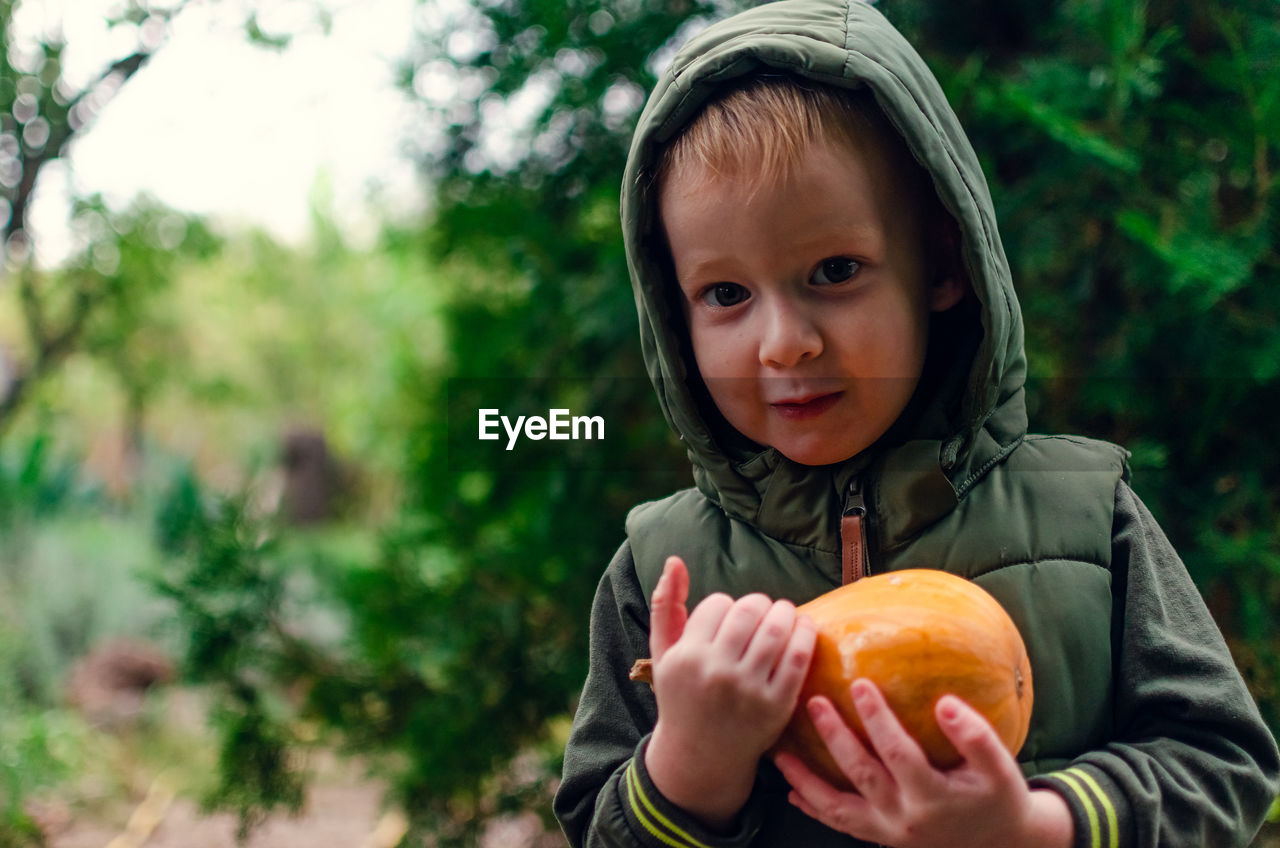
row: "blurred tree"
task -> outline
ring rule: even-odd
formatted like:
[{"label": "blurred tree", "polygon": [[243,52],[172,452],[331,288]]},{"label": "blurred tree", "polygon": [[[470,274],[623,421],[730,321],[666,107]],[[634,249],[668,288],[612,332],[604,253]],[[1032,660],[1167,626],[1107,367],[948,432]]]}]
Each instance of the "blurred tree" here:
[{"label": "blurred tree", "polygon": [[[68,47],[59,23],[41,28],[38,14],[23,15],[23,0],[0,0],[0,155],[0,270],[13,276],[18,287],[26,338],[25,357],[9,385],[0,384],[0,436],[4,433],[35,384],[49,377],[81,342],[87,320],[110,288],[95,284],[83,289],[76,285],[89,279],[82,275],[67,275],[56,281],[35,266],[28,222],[29,208],[41,174],[48,163],[66,156],[73,141],[91,127],[94,119],[167,40],[171,23],[191,0],[126,0],[111,11],[105,25],[129,48],[105,60],[102,69],[83,85],[67,77],[63,60]],[[288,42],[288,34],[265,33],[253,8],[237,11],[249,42],[275,49]]]},{"label": "blurred tree", "polygon": [[0,1],[0,29],[3,33],[5,50],[0,58],[0,104],[5,108],[0,118],[0,173],[6,214],[2,229],[6,251],[20,259],[27,255],[27,212],[42,166],[64,155],[69,144],[162,43],[170,18],[186,3],[151,4],[132,2],[123,11],[108,21],[108,26],[135,29],[136,48],[110,62],[92,81],[82,87],[71,85],[63,76],[62,57],[67,46],[60,32],[29,32],[18,26],[20,0]]},{"label": "blurred tree", "polygon": [[42,168],[49,162],[64,156],[70,143],[163,43],[169,22],[187,1],[152,5],[132,1],[107,24],[112,28],[131,28],[135,33],[135,49],[110,61],[86,86],[76,86],[65,79],[61,60],[67,45],[60,32],[30,32],[19,26],[21,0],[0,0],[0,28],[5,48],[0,57],[0,185],[3,197],[0,201],[2,247],[6,271],[16,275],[31,356],[0,401],[0,433],[7,425],[33,384],[47,376],[74,348],[97,298],[91,291],[73,291],[61,298],[63,309],[57,311],[50,302],[56,296],[32,261],[27,214]]},{"label": "blurred tree", "polygon": [[83,315],[77,347],[80,353],[101,362],[117,379],[124,399],[123,450],[128,474],[136,473],[141,454],[145,410],[152,395],[168,381],[185,374],[187,358],[183,328],[177,324],[177,314],[165,296],[170,293],[181,260],[207,260],[221,243],[201,219],[173,211],[149,197],[137,197],[129,208],[116,213],[97,196],[73,202],[72,225],[84,245],[59,269],[48,274],[53,291],[69,292],[95,305]]}]

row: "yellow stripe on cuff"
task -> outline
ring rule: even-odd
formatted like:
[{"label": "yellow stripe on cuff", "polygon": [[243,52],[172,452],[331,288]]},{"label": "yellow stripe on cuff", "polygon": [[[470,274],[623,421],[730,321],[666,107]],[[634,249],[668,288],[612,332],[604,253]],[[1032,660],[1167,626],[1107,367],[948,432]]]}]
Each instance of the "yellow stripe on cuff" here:
[{"label": "yellow stripe on cuff", "polygon": [[1090,827],[1090,848],[1101,848],[1102,844],[1098,817],[1094,804],[1086,791],[1072,774],[1065,772],[1060,772],[1056,775],[1075,792],[1085,808]]},{"label": "yellow stripe on cuff", "polygon": [[1102,789],[1095,778],[1084,770],[1078,767],[1074,767],[1067,770],[1071,774],[1078,776],[1092,791],[1102,806],[1105,814],[1109,830],[1109,837],[1108,844],[1109,848],[1118,848],[1118,823],[1116,811],[1110,799]]},{"label": "yellow stripe on cuff", "polygon": [[[644,793],[632,762],[627,768],[626,779],[632,808],[643,827],[657,839],[674,848],[710,848],[678,827],[659,811],[654,806]],[[670,830],[670,835],[659,829],[652,820],[645,814],[645,810]],[[634,803],[638,797],[640,805]]]}]

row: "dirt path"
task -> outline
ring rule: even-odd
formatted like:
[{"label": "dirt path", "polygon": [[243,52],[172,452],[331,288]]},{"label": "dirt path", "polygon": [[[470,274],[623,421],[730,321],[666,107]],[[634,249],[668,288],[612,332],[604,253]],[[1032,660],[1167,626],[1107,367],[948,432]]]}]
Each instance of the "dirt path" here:
[{"label": "dirt path", "polygon": [[[115,822],[75,823],[53,836],[48,848],[393,848],[403,833],[402,820],[396,815],[380,811],[381,789],[353,772],[341,779],[311,788],[304,808],[299,817],[276,816],[260,827],[243,847],[235,842],[236,819],[228,813],[202,817],[196,804],[187,798],[174,798],[158,811],[158,820],[147,835],[134,830],[139,810],[146,808],[147,800]],[[548,844],[547,835],[532,830],[517,819],[493,828],[483,841],[486,848],[519,848],[523,846]],[[1280,822],[1266,825],[1252,844],[1253,848],[1280,848]]]},{"label": "dirt path", "polygon": [[[356,762],[319,750],[310,764],[313,770],[304,805],[298,816],[275,815],[257,829],[244,845],[236,844],[236,818],[230,814],[202,815],[196,802],[171,786],[155,772],[173,767],[172,759],[157,767],[153,759],[150,768],[132,760],[130,789],[108,804],[92,806],[81,804],[47,802],[32,810],[42,822],[50,848],[394,848],[406,830],[402,816],[383,809],[384,787]],[[566,843],[558,830],[547,832],[534,813],[503,815],[489,821],[477,848],[558,848]],[[164,715],[171,721],[193,733],[203,726],[203,702],[189,693],[169,698]],[[1251,848],[1280,848],[1280,821],[1266,824]],[[199,774],[205,757],[195,756],[196,745],[182,757]]]},{"label": "dirt path", "polygon": [[[306,802],[299,816],[275,815],[255,831],[244,848],[391,848],[404,833],[402,818],[381,810],[382,788],[362,776],[356,768],[342,768],[328,774],[309,789]],[[194,800],[175,796],[159,781],[132,810],[124,808],[102,816],[101,820],[70,822],[52,832],[49,848],[242,848],[235,842],[236,818],[229,814],[202,815]]]},{"label": "dirt path", "polygon": [[[320,747],[306,753],[307,791],[305,802],[297,817],[282,813],[268,818],[243,845],[236,843],[237,817],[228,813],[202,814],[197,801],[216,768],[216,753],[206,723],[206,698],[195,690],[174,689],[158,694],[148,721],[124,730],[95,732],[86,735],[84,764],[76,779],[49,794],[28,798],[25,806],[45,834],[48,848],[394,848],[407,830],[402,814],[384,808],[385,784],[370,775],[366,764]],[[528,811],[500,814],[486,821],[476,848],[563,848],[566,842],[557,828],[550,832],[537,814]]]}]

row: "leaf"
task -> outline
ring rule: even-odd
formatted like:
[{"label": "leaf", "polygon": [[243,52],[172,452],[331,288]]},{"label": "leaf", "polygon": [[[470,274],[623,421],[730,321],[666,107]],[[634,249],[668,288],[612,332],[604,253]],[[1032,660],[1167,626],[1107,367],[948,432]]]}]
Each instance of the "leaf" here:
[{"label": "leaf", "polygon": [[1089,129],[1084,123],[1049,105],[1034,98],[1016,83],[1005,82],[996,89],[998,101],[1018,115],[1073,152],[1100,162],[1127,174],[1137,173],[1142,163],[1134,152],[1119,147],[1100,134]]},{"label": "leaf", "polygon": [[1134,210],[1124,210],[1117,217],[1117,223],[1122,231],[1147,248],[1171,267],[1174,272],[1164,283],[1169,291],[1178,292],[1190,287],[1197,287],[1206,297],[1208,303],[1213,303],[1237,290],[1249,279],[1258,256],[1256,251],[1242,246],[1227,236],[1181,229],[1168,236],[1161,235],[1157,224],[1149,216]]},{"label": "leaf", "polygon": [[265,48],[281,51],[289,45],[292,37],[288,34],[271,34],[262,29],[258,20],[258,15],[256,11],[251,13],[245,22],[244,27],[246,35],[250,43]]}]

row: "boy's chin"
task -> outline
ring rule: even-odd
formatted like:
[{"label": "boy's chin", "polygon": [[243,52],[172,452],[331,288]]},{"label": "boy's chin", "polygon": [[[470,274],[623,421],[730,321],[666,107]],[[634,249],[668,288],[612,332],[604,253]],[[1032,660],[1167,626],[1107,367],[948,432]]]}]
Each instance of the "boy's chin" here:
[{"label": "boy's chin", "polygon": [[809,446],[774,446],[780,454],[795,464],[812,467],[818,467],[837,464],[852,458],[861,451],[848,448],[835,448],[828,444]]}]

